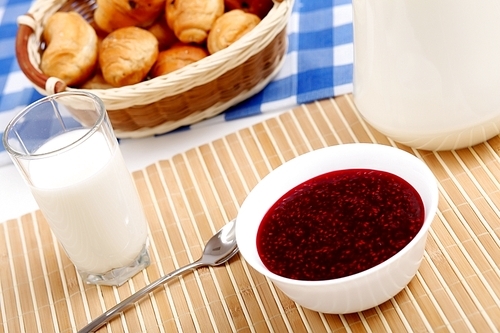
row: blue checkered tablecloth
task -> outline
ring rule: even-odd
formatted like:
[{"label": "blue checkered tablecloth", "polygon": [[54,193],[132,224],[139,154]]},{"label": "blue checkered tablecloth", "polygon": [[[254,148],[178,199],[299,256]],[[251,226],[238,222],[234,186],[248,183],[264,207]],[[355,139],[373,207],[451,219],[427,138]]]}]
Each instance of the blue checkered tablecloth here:
[{"label": "blue checkered tablecloth", "polygon": [[[293,12],[288,25],[289,46],[284,65],[277,77],[260,93],[228,110],[218,117],[222,121],[228,121],[275,110],[281,110],[312,101],[351,92],[352,88],[353,39],[352,30],[352,9],[351,0],[295,0]],[[42,97],[32,86],[31,82],[22,74],[15,57],[15,40],[17,29],[16,18],[27,12],[34,0],[0,0],[0,135],[2,135],[5,127],[10,119],[25,106]],[[3,145],[0,144],[0,165],[8,162]]]}]

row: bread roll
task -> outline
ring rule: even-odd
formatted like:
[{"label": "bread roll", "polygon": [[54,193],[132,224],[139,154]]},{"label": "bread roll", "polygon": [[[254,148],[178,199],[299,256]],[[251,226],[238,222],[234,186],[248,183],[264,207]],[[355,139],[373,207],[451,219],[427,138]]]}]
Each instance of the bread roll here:
[{"label": "bread roll", "polygon": [[273,0],[224,0],[225,4],[226,11],[230,11],[236,9],[240,9],[247,12],[257,15],[261,19],[265,17],[272,8],[274,4]]},{"label": "bread roll", "polygon": [[246,34],[254,28],[260,22],[260,18],[253,14],[237,9],[225,13],[216,20],[208,36],[207,45],[208,51],[212,54],[226,48]]},{"label": "bread roll", "polygon": [[85,19],[75,12],[56,12],[49,18],[43,31],[43,37],[47,45],[41,57],[40,67],[43,73],[50,77],[56,77],[62,80],[69,86],[73,86],[81,83],[87,80],[92,74],[97,62],[98,50],[98,40],[96,32]]},{"label": "bread roll", "polygon": [[92,77],[82,84],[79,88],[84,89],[106,89],[113,88],[113,86],[106,82],[101,72],[97,71]]},{"label": "bread roll", "polygon": [[146,27],[152,24],[159,15],[163,12],[165,5],[165,0],[97,0],[97,7],[94,13],[94,19],[96,23],[100,28],[108,33],[120,28],[134,26]]},{"label": "bread roll", "polygon": [[104,78],[107,82],[115,87],[119,87],[138,83],[144,79],[156,60],[158,53],[158,42],[154,35],[148,31],[137,27],[127,27],[116,30],[108,35],[102,42],[99,54],[99,64]]},{"label": "bread roll", "polygon": [[202,43],[206,41],[209,32],[216,19],[224,13],[224,0],[167,0],[166,7],[166,19],[169,26],[174,32],[177,37],[181,42],[188,43]]},{"label": "bread roll", "polygon": [[179,43],[170,48],[159,53],[157,60],[152,69],[151,74],[154,77],[170,73],[174,71],[204,58],[209,55],[206,49],[197,45],[190,45]]},{"label": "bread roll", "polygon": [[164,50],[169,48],[179,41],[178,40],[174,33],[166,23],[165,15],[161,15],[153,25],[148,28],[148,32],[149,31],[157,38],[159,45],[159,51]]}]

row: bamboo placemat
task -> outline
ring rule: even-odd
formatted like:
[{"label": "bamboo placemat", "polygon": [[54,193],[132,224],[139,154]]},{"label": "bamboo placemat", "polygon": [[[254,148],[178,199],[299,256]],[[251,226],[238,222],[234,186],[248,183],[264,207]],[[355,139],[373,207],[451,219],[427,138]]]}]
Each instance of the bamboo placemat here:
[{"label": "bamboo placemat", "polygon": [[285,296],[267,280],[253,270],[238,256],[224,267],[204,268],[174,280],[101,330],[113,332],[269,332],[380,332],[384,331],[447,332],[491,332],[500,330],[500,176],[500,137],[468,149],[436,153],[416,150],[396,144],[373,129],[362,120],[353,105],[352,96],[347,95],[302,106],[282,115],[148,167],[133,174],[149,219],[152,265],[119,288],[84,285],[70,262],[58,245],[39,211],[2,223],[0,227],[0,332],[73,332],[141,287],[176,268],[198,258],[206,240],[227,221],[235,217],[245,197],[261,178],[282,163],[296,156],[321,147],[352,142],[375,142],[398,147],[416,155],[428,164],[438,179],[440,195],[439,210],[432,225],[423,262],[416,276],[406,288],[392,299],[377,307],[363,312],[345,315],[327,315],[301,308]]}]

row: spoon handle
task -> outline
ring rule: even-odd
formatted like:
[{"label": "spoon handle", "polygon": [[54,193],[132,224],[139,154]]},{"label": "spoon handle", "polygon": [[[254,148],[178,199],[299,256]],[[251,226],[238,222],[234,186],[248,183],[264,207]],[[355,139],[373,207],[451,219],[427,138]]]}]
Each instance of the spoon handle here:
[{"label": "spoon handle", "polygon": [[158,287],[162,285],[172,278],[181,274],[189,270],[192,270],[205,265],[207,265],[200,260],[198,260],[171,272],[148,285],[144,287],[102,314],[80,330],[79,333],[84,333],[93,332],[101,327],[108,322],[133,305],[143,297],[153,291]]}]

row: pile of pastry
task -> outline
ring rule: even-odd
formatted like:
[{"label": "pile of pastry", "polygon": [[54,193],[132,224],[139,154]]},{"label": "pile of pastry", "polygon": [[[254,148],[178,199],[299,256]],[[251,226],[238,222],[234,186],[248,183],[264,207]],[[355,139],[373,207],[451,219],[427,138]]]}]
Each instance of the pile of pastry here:
[{"label": "pile of pastry", "polygon": [[41,57],[40,68],[45,75],[61,79],[69,86],[90,89],[102,89],[126,86],[169,73],[217,52],[229,46],[256,26],[273,6],[273,0],[97,0],[92,24],[88,22],[78,12],[57,12],[49,17],[43,31],[44,48]]}]

